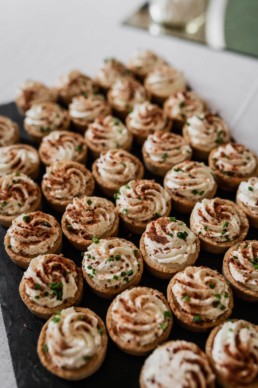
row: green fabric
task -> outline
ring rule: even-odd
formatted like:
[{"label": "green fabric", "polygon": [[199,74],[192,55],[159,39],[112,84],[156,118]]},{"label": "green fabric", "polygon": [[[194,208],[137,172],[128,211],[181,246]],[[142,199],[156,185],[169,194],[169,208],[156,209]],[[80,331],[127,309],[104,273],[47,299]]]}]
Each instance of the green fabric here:
[{"label": "green fabric", "polygon": [[225,19],[225,35],[226,47],[231,50],[251,55],[258,57],[258,0],[229,0],[226,12]]}]

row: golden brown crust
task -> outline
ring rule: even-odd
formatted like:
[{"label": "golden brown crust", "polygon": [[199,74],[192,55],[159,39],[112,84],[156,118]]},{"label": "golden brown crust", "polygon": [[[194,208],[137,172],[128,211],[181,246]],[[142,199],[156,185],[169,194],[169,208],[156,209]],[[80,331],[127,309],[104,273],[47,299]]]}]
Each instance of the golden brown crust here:
[{"label": "golden brown crust", "polygon": [[17,109],[21,115],[24,115],[27,110],[31,107],[32,103],[37,102],[41,102],[46,101],[55,102],[57,99],[57,92],[55,88],[50,88],[40,82],[28,80],[24,85],[20,91],[15,101]]},{"label": "golden brown crust", "polygon": [[188,258],[187,262],[181,265],[180,266],[179,264],[177,269],[167,268],[155,262],[150,258],[148,253],[146,252],[144,240],[145,235],[146,231],[142,234],[140,241],[140,250],[143,256],[144,261],[146,266],[150,273],[154,274],[153,275],[162,279],[171,279],[172,276],[183,269],[188,266],[194,265],[196,261],[198,258],[200,250],[200,241],[197,235],[196,238],[196,251],[188,257]]},{"label": "golden brown crust", "polygon": [[[167,326],[160,337],[159,337],[153,342],[146,345],[139,345],[135,343],[129,342],[125,342],[119,338],[119,337],[116,333],[115,325],[112,319],[111,312],[116,299],[115,298],[110,305],[107,312],[106,319],[106,325],[109,335],[114,343],[123,351],[129,354],[137,356],[142,356],[147,354],[154,349],[160,344],[164,342],[168,337],[172,328],[173,321],[172,316],[166,319]],[[170,309],[166,299],[161,292],[151,288],[145,287],[138,287],[146,295],[148,294],[155,295],[159,294],[158,298],[162,300],[162,301],[166,306],[169,313]]]},{"label": "golden brown crust", "polygon": [[[42,206],[42,197],[40,189],[37,184],[36,186],[37,193],[37,197],[36,199],[29,209],[28,208],[27,213],[30,213],[39,210],[41,210]],[[0,215],[0,224],[6,228],[8,228],[10,227],[13,220],[20,214],[17,214],[13,216],[8,216]]]},{"label": "golden brown crust", "polygon": [[[144,267],[143,262],[143,258],[141,253],[136,247],[134,248],[138,251],[137,252],[136,256],[139,264],[138,270],[131,278],[127,283],[119,287],[115,287],[111,288],[101,287],[97,286],[86,271],[84,266],[82,266],[82,270],[84,278],[91,289],[96,295],[102,298],[107,299],[111,299],[125,290],[129,288],[135,287],[138,286],[141,280],[143,272]],[[106,239],[112,240],[113,238],[114,237],[109,237]],[[124,239],[119,239],[125,241],[127,241]]]},{"label": "golden brown crust", "polygon": [[[77,282],[77,290],[74,297],[69,298],[61,304],[53,308],[50,308],[46,306],[42,306],[34,302],[26,293],[26,283],[23,277],[20,283],[19,288],[19,292],[22,300],[31,312],[38,317],[42,319],[49,319],[52,315],[57,313],[61,310],[75,305],[79,305],[81,301],[83,294],[83,278],[81,269],[76,267],[78,279]],[[66,263],[72,262],[71,260],[61,256],[60,257],[63,262]],[[51,254],[54,258],[56,255]],[[46,255],[49,256],[51,255]]]},{"label": "golden brown crust", "polygon": [[[4,243],[6,252],[12,261],[17,265],[22,268],[28,268],[30,262],[33,258],[37,256],[37,253],[36,255],[28,256],[27,257],[23,255],[13,252],[10,242],[10,237],[7,232],[4,238]],[[57,221],[56,222],[57,226],[58,224],[58,229],[59,235],[52,248],[51,248],[44,254],[57,254],[61,252],[62,248],[62,231]]]},{"label": "golden brown crust", "polygon": [[234,191],[238,188],[239,184],[243,181],[247,181],[251,176],[257,176],[258,174],[258,160],[256,156],[257,163],[254,171],[244,177],[242,177],[227,175],[219,170],[216,166],[214,160],[214,154],[216,153],[217,149],[213,149],[210,153],[208,158],[209,166],[212,170],[219,187],[225,191]]},{"label": "golden brown crust", "polygon": [[[92,172],[95,179],[101,191],[106,195],[112,197],[115,193],[120,187],[122,185],[127,183],[129,181],[125,181],[121,184],[115,184],[109,181],[104,179],[99,173],[97,165],[98,160],[97,160],[93,163],[92,168]],[[137,166],[137,174],[136,176],[131,178],[132,179],[142,179],[144,174],[144,169],[143,165],[139,159],[135,156],[124,150],[128,155],[128,156]],[[110,151],[106,151],[100,154],[105,154]]]},{"label": "golden brown crust", "polygon": [[[62,168],[74,168],[80,170],[83,174],[89,178],[88,183],[87,181],[86,190],[79,196],[86,196],[84,195],[90,196],[92,195],[95,187],[95,182],[92,173],[82,164],[77,162],[71,161],[67,161],[63,162],[57,162],[53,164],[52,165],[53,170],[55,166]],[[72,202],[72,199],[68,199],[68,200],[56,198],[53,196],[49,194],[49,190],[46,181],[43,175],[41,186],[43,194],[45,197],[50,206],[55,210],[62,213],[64,212],[67,205]],[[66,179],[65,175],[64,177],[64,181]]]},{"label": "golden brown crust", "polygon": [[[258,302],[258,292],[257,292],[246,287],[242,284],[236,281],[232,276],[229,267],[229,262],[233,252],[238,249],[238,244],[235,244],[225,253],[223,261],[223,265],[222,272],[227,281],[230,283],[236,296],[245,301],[250,302]],[[253,241],[250,240],[245,240],[245,243],[249,243]]]},{"label": "golden brown crust", "polygon": [[106,354],[107,348],[108,338],[106,332],[105,326],[103,322],[97,314],[87,308],[75,307],[76,312],[82,312],[94,315],[98,320],[100,329],[102,332],[102,345],[100,350],[95,356],[91,358],[89,362],[81,368],[68,370],[70,369],[59,368],[52,362],[48,352],[44,352],[45,339],[48,322],[48,320],[44,325],[41,331],[38,341],[37,348],[37,352],[39,357],[42,364],[48,371],[61,378],[74,381],[83,379],[88,377],[97,371],[101,366],[104,360]]},{"label": "golden brown crust", "polygon": [[[83,251],[92,243],[92,239],[86,240],[79,237],[70,232],[70,231],[67,226],[67,220],[66,222],[65,212],[64,214],[61,221],[62,230],[64,234],[72,246],[81,251]],[[119,220],[118,213],[116,209],[114,209],[115,216],[115,220],[111,230],[108,230],[110,231],[104,233],[100,238],[114,237],[117,236],[118,232],[119,224]]]},{"label": "golden brown crust", "polygon": [[[249,228],[249,223],[247,218],[245,214],[241,208],[233,202],[229,200],[223,199],[223,201],[232,207],[233,206],[237,212],[240,219],[241,224],[241,228],[240,233],[238,237],[232,241],[220,242],[216,242],[209,238],[199,233],[199,237],[201,244],[201,248],[211,253],[217,254],[221,254],[225,253],[227,249],[236,244],[244,240],[248,232]],[[194,222],[194,216],[192,211],[190,218],[190,227],[192,231],[196,234],[199,232],[195,229]]]},{"label": "golden brown crust", "polygon": [[[254,383],[246,385],[240,385],[233,382],[226,381],[220,374],[212,357],[213,344],[216,336],[219,331],[223,325],[223,323],[221,323],[221,324],[215,327],[210,333],[205,346],[205,351],[208,358],[211,366],[216,376],[217,381],[221,387],[226,388],[244,388],[242,387],[251,388],[257,388],[258,384],[258,376]],[[237,319],[233,319],[232,322],[237,321]]]},{"label": "golden brown crust", "polygon": [[[233,302],[233,294],[231,289],[229,288],[228,296],[229,298],[229,305],[227,311],[215,320],[208,322],[199,321],[194,323],[190,316],[180,309],[178,303],[173,295],[172,288],[176,281],[176,274],[170,281],[167,288],[167,298],[171,309],[181,326],[193,332],[203,332],[208,330],[218,325],[223,322],[231,315],[233,308],[234,303]],[[218,276],[223,276],[218,273]]]},{"label": "golden brown crust", "polygon": [[[195,205],[199,200],[193,201],[189,200],[186,198],[181,197],[177,195],[171,190],[168,187],[167,188],[165,182],[164,185],[169,193],[172,201],[173,207],[175,210],[181,213],[186,214],[190,214],[193,209]],[[216,195],[217,189],[217,185],[214,181],[214,185],[211,191],[207,192],[207,193],[204,198],[211,199]]]}]

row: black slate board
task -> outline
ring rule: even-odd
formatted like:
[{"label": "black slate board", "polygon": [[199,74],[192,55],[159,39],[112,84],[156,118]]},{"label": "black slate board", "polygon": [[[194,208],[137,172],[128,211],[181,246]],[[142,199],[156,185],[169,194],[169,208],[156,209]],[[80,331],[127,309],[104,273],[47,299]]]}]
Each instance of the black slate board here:
[{"label": "black slate board", "polygon": [[[6,230],[0,226],[0,297],[5,325],[18,388],[52,388],[83,387],[98,388],[106,386],[114,388],[133,388],[138,387],[138,380],[140,371],[145,358],[127,355],[120,350],[109,340],[107,356],[100,370],[88,379],[77,382],[68,382],[52,375],[41,366],[36,351],[37,340],[44,321],[33,316],[20,299],[18,288],[24,271],[13,264],[5,252],[3,241]],[[85,283],[84,296],[81,306],[88,307],[96,312],[104,320],[110,302],[103,300],[92,293]],[[235,299],[235,305],[232,318],[240,318],[258,324],[258,313],[255,305]],[[205,344],[208,334],[192,333],[182,328],[174,320],[174,324],[169,339],[183,339],[194,342],[204,349]],[[0,107],[0,115],[5,115],[19,123],[23,142],[28,142],[23,127],[23,120],[16,110],[15,104],[11,103]],[[196,265],[206,265],[221,272],[222,264],[222,256],[210,254],[202,251],[200,257],[197,261]],[[166,295],[168,281],[155,278],[145,270],[141,284],[158,289]],[[64,239],[63,252],[65,256],[74,260],[78,266],[81,262],[81,255]],[[128,233],[120,227],[119,236],[129,239],[138,245],[139,237]],[[60,215],[55,214],[44,202],[43,211],[53,214],[60,222]],[[176,213],[172,211],[172,215],[189,223],[189,218]],[[257,231],[251,229],[248,235],[249,239],[257,239]],[[233,196],[219,191],[218,196],[234,200]],[[133,153],[141,158],[140,149],[135,145]],[[148,178],[153,178],[148,172],[144,176]],[[91,168],[91,160],[88,160],[87,167]],[[159,183],[163,183],[160,178],[155,178]],[[96,190],[95,195],[102,195]]]}]

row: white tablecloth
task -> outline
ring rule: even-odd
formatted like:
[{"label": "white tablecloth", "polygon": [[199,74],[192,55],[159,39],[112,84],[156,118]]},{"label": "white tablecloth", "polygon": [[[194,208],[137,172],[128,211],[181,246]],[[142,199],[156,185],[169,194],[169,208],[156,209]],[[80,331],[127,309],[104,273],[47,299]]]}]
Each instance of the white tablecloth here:
[{"label": "white tablecloth", "polygon": [[[258,153],[257,133],[258,129],[257,111],[258,101],[258,64],[257,60],[232,53],[213,51],[204,46],[168,37],[153,37],[142,31],[122,26],[121,21],[143,2],[136,0],[125,1],[119,0],[10,0],[0,0],[0,51],[1,55],[0,68],[0,104],[13,100],[17,88],[24,80],[29,78],[43,81],[52,85],[58,76],[74,68],[79,68],[92,75],[103,58],[113,56],[126,61],[134,48],[149,48],[163,55],[175,66],[183,70],[191,86],[210,103],[214,110],[219,111],[229,124],[236,139],[243,142]],[[15,384],[5,332],[0,313],[0,379],[2,388],[14,388]]]}]

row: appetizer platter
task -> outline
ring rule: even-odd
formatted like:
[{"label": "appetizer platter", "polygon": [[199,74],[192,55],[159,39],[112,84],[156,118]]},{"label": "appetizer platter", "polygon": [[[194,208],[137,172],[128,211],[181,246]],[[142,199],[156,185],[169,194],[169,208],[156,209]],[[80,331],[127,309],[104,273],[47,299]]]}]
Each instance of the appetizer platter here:
[{"label": "appetizer platter", "polygon": [[1,238],[0,291],[2,310],[18,387],[100,387],[104,386],[152,388],[159,387],[258,387],[258,315],[256,309],[258,298],[258,245],[256,229],[258,225],[258,158],[252,151],[233,140],[230,129],[221,116],[213,111],[205,100],[190,88],[190,79],[163,58],[148,50],[136,51],[126,65],[114,58],[107,58],[91,78],[77,69],[62,77],[53,88],[38,81],[27,81],[20,87],[15,103],[0,107],[0,234]]}]

